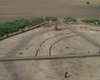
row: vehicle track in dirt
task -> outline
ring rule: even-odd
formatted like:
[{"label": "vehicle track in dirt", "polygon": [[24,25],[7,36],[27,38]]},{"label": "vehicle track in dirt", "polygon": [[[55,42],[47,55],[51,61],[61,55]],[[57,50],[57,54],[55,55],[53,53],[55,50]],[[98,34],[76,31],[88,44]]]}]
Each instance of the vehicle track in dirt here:
[{"label": "vehicle track in dirt", "polygon": [[39,52],[40,49],[45,42],[56,37],[63,35],[70,34],[71,32],[67,33],[58,34],[52,37],[45,40],[41,43],[39,47],[36,51],[36,55],[34,56],[37,56]]},{"label": "vehicle track in dirt", "polygon": [[60,41],[64,39],[66,39],[77,36],[79,35],[72,35],[70,36],[64,37],[54,42],[49,48],[49,56],[53,55],[52,54],[51,49],[52,51],[52,47]]},{"label": "vehicle track in dirt", "polygon": [[[88,41],[89,43],[92,43],[94,46],[96,46],[98,49],[100,49],[100,45],[94,40],[92,38],[85,35],[80,32],[79,32],[71,28],[71,26],[70,26],[69,27],[67,26],[67,28],[64,29],[69,29],[73,33],[77,34],[77,35],[72,35],[72,36],[68,37],[69,39],[70,37],[79,36],[82,37],[85,41]],[[42,47],[43,44],[47,41],[49,40],[52,40],[54,38],[58,36],[66,35],[66,34],[59,34],[53,37],[46,39],[45,41],[42,42],[42,44],[39,46],[39,48],[36,50],[36,55],[35,56],[37,56],[38,53],[39,53],[40,48]],[[60,41],[67,38],[67,37],[62,38],[56,41],[53,44],[51,44],[48,50],[49,50],[49,56],[51,56],[52,55],[52,52],[51,52],[52,51],[52,47]],[[69,34],[69,33],[68,33]],[[99,52],[98,53],[99,53]],[[99,55],[99,54],[98,55]]]}]

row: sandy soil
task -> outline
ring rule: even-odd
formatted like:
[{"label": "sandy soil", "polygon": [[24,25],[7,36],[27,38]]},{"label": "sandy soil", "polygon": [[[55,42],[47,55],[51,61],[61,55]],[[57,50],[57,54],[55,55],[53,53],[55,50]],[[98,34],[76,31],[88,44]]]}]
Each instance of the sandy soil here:
[{"label": "sandy soil", "polygon": [[96,4],[100,4],[100,0],[72,0],[74,1],[81,4],[85,4],[87,2],[91,2],[89,3],[93,5],[94,4],[98,5]]},{"label": "sandy soil", "polygon": [[82,24],[84,25],[80,24],[82,25],[74,25],[70,27],[75,28],[75,30],[79,31],[79,32],[83,33],[89,37],[91,37],[96,43],[97,41],[100,46],[100,35],[99,37],[100,31],[100,27],[98,26],[92,26],[86,25]]},{"label": "sandy soil", "polygon": [[[0,79],[3,80],[40,80],[38,79],[45,80],[85,80],[83,79],[88,80],[99,80],[100,78],[99,73],[100,75],[100,58],[85,58],[83,59],[69,59],[55,60],[51,60],[35,61],[28,61],[16,62],[15,61],[13,65],[9,65],[7,66],[6,64],[6,66],[8,70],[5,69],[4,64],[3,66],[0,62]],[[70,77],[66,78],[65,77],[65,72],[68,72],[68,75],[72,75]],[[12,71],[9,71],[10,70]]]},{"label": "sandy soil", "polygon": [[[76,31],[82,32],[85,36],[87,32],[90,33],[87,35],[91,37],[91,32],[93,36],[94,34],[97,40],[98,38],[98,42],[100,42],[100,37],[96,37],[96,35],[100,34],[100,31],[93,31],[93,29],[97,30],[97,27],[93,28],[95,27],[84,25],[60,25],[59,28],[61,28],[61,31],[57,31],[53,30],[54,28],[54,26],[48,27],[43,27],[24,33],[15,36],[7,39],[0,42],[0,57],[15,57],[34,56],[41,56],[62,55],[72,56],[77,55],[77,56],[81,55],[99,55],[99,53],[100,47],[97,46],[93,44],[76,33],[69,29],[69,27],[74,27],[72,28]],[[45,60],[21,61],[14,62],[13,61],[9,62],[0,62],[0,80],[40,80],[38,79],[45,80],[99,80],[100,78],[99,73],[100,75],[100,71],[99,65],[100,67],[100,61],[99,63],[100,58],[99,57],[93,58],[81,58],[67,59],[49,60]],[[65,78],[65,73],[68,72],[68,78]]]},{"label": "sandy soil", "polygon": [[[72,27],[77,31],[81,32],[81,33],[90,37],[99,45],[100,41],[100,29],[99,27],[95,27],[84,25],[68,25],[70,26],[62,25],[58,27],[62,28],[62,30],[61,31],[57,31],[53,30],[54,26],[42,28],[40,28],[20,34],[2,41],[0,41],[0,57],[15,57],[34,56],[38,56],[63,55],[72,56],[77,55],[99,55],[100,53],[100,47],[85,39],[76,33],[75,33],[71,30],[67,28]],[[90,58],[68,59],[48,60],[41,60],[35,61],[37,60],[29,61],[18,61],[12,62],[14,61],[8,62],[0,62],[0,80],[51,80],[100,80],[100,75],[99,77],[100,71],[100,58],[98,57],[94,58]],[[0,0],[0,20],[9,20],[23,18],[30,18],[36,16],[46,16],[48,15],[65,16],[86,17],[100,17],[100,8],[93,5],[99,4],[100,0],[87,0],[92,2],[91,3],[90,5],[86,5],[86,0]],[[65,73],[68,72],[68,78],[65,78]]]},{"label": "sandy soil", "polygon": [[97,7],[93,6],[94,2],[96,4],[100,4],[100,1],[98,0],[88,0],[89,1],[92,3],[90,5],[86,5],[86,2],[87,0],[4,0],[0,0],[0,20],[9,20],[23,18],[29,18],[37,16],[46,16],[50,15],[63,16],[68,16],[83,17],[100,17],[100,11],[99,7]]}]

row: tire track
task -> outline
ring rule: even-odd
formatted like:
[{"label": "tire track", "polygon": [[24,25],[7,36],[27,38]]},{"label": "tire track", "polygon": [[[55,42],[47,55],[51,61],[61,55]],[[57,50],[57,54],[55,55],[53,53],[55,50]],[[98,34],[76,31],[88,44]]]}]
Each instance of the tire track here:
[{"label": "tire track", "polygon": [[36,51],[35,57],[36,56],[37,56],[40,50],[40,49],[45,42],[49,40],[59,36],[62,35],[69,34],[73,32],[68,32],[70,33],[64,33],[56,35],[43,41],[39,47]]},{"label": "tire track", "polygon": [[64,39],[65,39],[69,38],[74,37],[79,35],[70,35],[72,36],[68,36],[60,39],[55,42],[55,43],[50,46],[49,51],[49,56],[51,56],[51,50],[54,45],[60,41]]}]

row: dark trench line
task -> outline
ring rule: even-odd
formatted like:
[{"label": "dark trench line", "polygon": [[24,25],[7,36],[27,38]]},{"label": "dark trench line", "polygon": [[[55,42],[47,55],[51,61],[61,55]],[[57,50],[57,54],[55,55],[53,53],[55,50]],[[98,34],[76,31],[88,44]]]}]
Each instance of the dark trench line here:
[{"label": "dark trench line", "polygon": [[49,56],[51,56],[51,50],[54,45],[62,40],[66,39],[77,36],[79,35],[70,35],[72,36],[65,37],[58,40],[53,44],[50,46],[49,51]]},{"label": "dark trench line", "polygon": [[[26,57],[22,57],[10,58],[0,58],[0,62],[6,62],[4,63],[9,62],[21,61],[25,61],[38,60],[49,60],[62,59],[71,59],[80,58],[78,59],[83,58],[91,58],[100,57],[100,55],[83,55],[79,56],[81,55],[75,56],[77,55],[70,56],[66,55],[54,56],[50,55],[52,56],[37,56],[33,57],[33,56]],[[11,68],[12,70],[12,67],[16,66],[14,65],[8,65],[7,67]],[[95,52],[94,54],[96,54]],[[16,80],[15,78],[14,80]],[[18,77],[17,78],[18,80]]]},{"label": "dark trench line", "polygon": [[42,42],[39,47],[36,51],[35,57],[36,56],[37,56],[39,52],[40,49],[45,42],[53,38],[57,37],[61,35],[69,34],[73,32],[68,32],[70,33],[65,33],[59,34],[47,39]]}]

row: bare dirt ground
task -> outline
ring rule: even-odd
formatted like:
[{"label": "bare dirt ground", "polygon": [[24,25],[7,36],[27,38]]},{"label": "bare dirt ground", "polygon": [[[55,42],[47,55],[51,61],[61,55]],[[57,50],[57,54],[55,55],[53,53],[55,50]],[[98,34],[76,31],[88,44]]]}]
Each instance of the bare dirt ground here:
[{"label": "bare dirt ground", "polygon": [[[99,44],[100,40],[100,36],[98,36],[100,33],[100,28],[98,27],[94,27],[86,25],[69,25],[61,24],[63,25],[59,25],[60,31],[56,31],[52,29],[54,29],[54,26],[48,27],[43,27],[24,33],[20,34],[2,41],[0,43],[0,57],[19,57],[34,56],[32,57],[39,56],[51,56],[55,55],[59,56],[63,55],[71,56],[78,55],[76,56],[93,55],[100,55],[100,46],[98,46],[82,36],[76,33],[78,32],[93,38],[93,41],[98,40],[96,43]],[[60,59],[54,60],[40,60],[22,61],[16,61],[0,62],[0,80],[40,80],[38,79],[45,80],[99,80],[100,78],[99,73],[100,75],[100,61],[99,63],[100,58],[99,57],[89,58],[88,57],[86,58]],[[65,73],[68,72],[68,76],[70,77],[65,78]],[[91,35],[95,35],[96,39],[92,37],[94,36]],[[75,31],[71,30],[72,27]]]},{"label": "bare dirt ground", "polygon": [[93,5],[94,4],[98,5],[96,4],[100,4],[100,0],[71,0],[81,4],[86,4],[84,3],[89,2]]},{"label": "bare dirt ground", "polygon": [[[100,0],[4,0],[0,0],[0,20],[9,20],[23,18],[31,18],[37,16],[46,16],[51,15],[55,16],[53,15],[58,16],[69,16],[82,17],[86,17],[90,18],[90,17],[94,18],[92,17],[98,17],[96,18],[100,17],[100,8],[93,5],[99,4],[97,5],[100,5]],[[86,2],[89,1],[90,1],[90,5],[86,5]]]},{"label": "bare dirt ground", "polygon": [[[59,56],[63,55],[68,56],[72,56],[77,55],[75,56],[94,55],[100,55],[100,28],[98,27],[83,25],[67,25],[63,24],[58,26],[62,29],[61,31],[57,31],[53,30],[54,26],[48,27],[43,27],[30,31],[15,36],[2,41],[0,41],[0,58],[3,57],[25,57],[29,56],[33,57],[38,56]],[[51,80],[100,80],[100,58],[98,57],[87,57],[85,58],[76,58],[64,59],[44,60],[16,61],[0,62],[0,80]],[[45,16],[49,15],[64,16],[86,17],[88,18],[95,17],[100,18],[100,8],[93,5],[95,5],[100,4],[100,0],[87,0],[92,3],[90,5],[86,5],[86,0],[0,0],[0,20],[9,20],[23,18],[29,18],[37,16]],[[66,72],[68,72],[67,78],[65,78]],[[74,31],[71,29],[73,27]],[[88,40],[87,36],[88,37],[90,38]],[[85,35],[86,37],[83,36]]]}]

